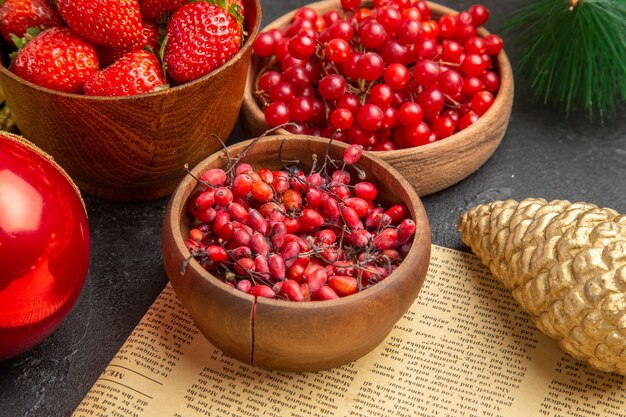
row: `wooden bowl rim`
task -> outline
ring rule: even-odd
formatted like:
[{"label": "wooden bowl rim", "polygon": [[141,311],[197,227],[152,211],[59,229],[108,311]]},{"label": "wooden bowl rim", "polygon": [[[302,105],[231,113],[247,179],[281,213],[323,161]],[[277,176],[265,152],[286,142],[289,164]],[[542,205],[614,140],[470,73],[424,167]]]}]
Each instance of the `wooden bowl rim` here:
[{"label": "wooden bowl rim", "polygon": [[82,94],[64,92],[43,87],[33,83],[18,76],[11,71],[0,61],[0,72],[16,82],[24,84],[31,88],[40,92],[67,98],[90,101],[132,101],[148,97],[163,96],[190,88],[217,75],[222,72],[226,71],[236,64],[252,46],[260,27],[262,20],[262,12],[260,0],[248,0],[253,4],[257,14],[256,19],[244,43],[236,54],[225,63],[219,67],[199,78],[183,84],[157,91],[129,96],[90,96]]},{"label": "wooden bowl rim", "polygon": [[[426,257],[425,262],[430,263],[430,251],[431,239],[428,218],[420,198],[415,190],[403,176],[393,167],[379,158],[366,152],[362,157],[370,160],[391,174],[407,194],[409,201],[416,202],[411,206],[403,201],[409,209],[417,226],[413,243],[409,252],[399,266],[390,276],[403,276],[407,279],[414,279],[419,283],[419,278],[410,273],[411,269],[419,260],[420,247],[424,248]],[[364,291],[345,297],[333,300],[301,303],[253,296],[226,285],[223,280],[217,277],[200,266],[196,260],[192,259],[186,267],[191,268],[209,285],[228,291],[234,292],[235,296],[245,302],[266,304],[276,307],[288,309],[298,308],[306,310],[315,310],[329,308],[335,308],[338,304],[359,303],[364,298],[370,298],[394,284],[393,279],[387,278]],[[188,174],[181,182],[172,195],[165,217],[164,224],[169,221],[170,229],[165,231],[172,235],[178,252],[182,254],[187,253],[180,227],[181,212],[186,209],[187,204],[186,200],[196,187],[197,181]],[[207,167],[223,156],[223,150],[211,155],[196,165],[190,172],[197,178]],[[328,139],[304,135],[290,135],[287,141],[296,141],[317,142],[324,145],[328,143]],[[282,135],[271,135],[260,139],[264,142],[278,143],[286,138]],[[228,147],[231,154],[235,154],[234,149],[242,149],[255,139],[245,141],[234,144]],[[335,141],[330,146],[346,149],[348,145]]]},{"label": "wooden bowl rim", "polygon": [[[514,91],[513,74],[510,62],[503,48],[497,56],[497,60],[500,78],[500,85],[493,104],[477,121],[468,127],[446,138],[424,145],[409,148],[386,151],[368,151],[380,158],[427,155],[434,151],[442,153],[448,149],[456,148],[456,142],[461,141],[479,144],[483,139],[479,134],[483,127],[491,124],[506,110],[504,105],[511,100]],[[264,121],[264,115],[252,94],[252,86],[254,84],[253,73],[254,64],[250,64],[244,93],[243,106],[250,112],[255,119]],[[282,27],[289,22],[298,9],[296,9],[279,17],[264,27],[261,32],[274,28]],[[427,3],[430,10],[440,14],[459,14],[457,10],[429,1]],[[339,0],[324,0],[306,5],[317,10],[332,5],[339,7]],[[491,33],[482,26],[478,28],[478,33],[483,37]],[[278,129],[275,133],[293,136],[290,132],[284,129]],[[371,0],[364,0],[364,6],[371,6]]]}]

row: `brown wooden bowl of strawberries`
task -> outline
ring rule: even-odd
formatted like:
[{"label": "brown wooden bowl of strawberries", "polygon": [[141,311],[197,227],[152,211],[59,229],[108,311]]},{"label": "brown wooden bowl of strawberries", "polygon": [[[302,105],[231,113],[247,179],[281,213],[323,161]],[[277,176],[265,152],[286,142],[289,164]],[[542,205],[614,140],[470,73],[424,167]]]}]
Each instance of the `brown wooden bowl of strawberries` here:
[{"label": "brown wooden bowl of strawberries", "polygon": [[512,71],[500,38],[481,27],[490,15],[485,6],[475,5],[461,13],[437,4],[423,1],[389,1],[327,0],[314,3],[285,15],[266,26],[257,38],[246,87],[242,112],[244,125],[251,134],[257,134],[271,126],[293,121],[298,125],[278,132],[330,136],[350,143],[361,144],[402,173],[422,196],[441,190],[464,179],[485,163],[497,148],[505,133],[511,113],[514,89]]},{"label": "brown wooden bowl of strawberries", "polygon": [[[29,41],[11,59],[8,54],[24,41],[8,36],[8,32],[24,34],[27,29],[10,20],[24,0],[7,0],[0,8],[3,17],[0,32],[5,38],[0,75],[0,83],[17,126],[22,134],[54,157],[84,191],[102,198],[122,201],[155,199],[170,194],[185,174],[184,164],[194,165],[219,148],[210,141],[212,133],[226,139],[230,134],[239,114],[252,45],[261,21],[260,0],[230,0],[220,7],[205,1],[196,2],[151,0],[109,0],[94,2],[87,0],[57,1],[58,10],[47,0],[29,0],[39,5],[30,17],[30,25],[46,29],[38,33],[28,30],[24,37]],[[155,22],[168,20],[162,32]]]},{"label": "brown wooden bowl of strawberries", "polygon": [[173,194],[165,214],[162,237],[163,257],[170,282],[202,333],[219,349],[238,360],[264,368],[291,371],[313,371],[335,367],[363,356],[383,341],[394,325],[414,302],[425,279],[430,257],[430,232],[427,218],[419,197],[409,183],[391,166],[359,147],[319,138],[295,135],[289,138],[275,136],[236,144],[207,158],[195,167]]}]

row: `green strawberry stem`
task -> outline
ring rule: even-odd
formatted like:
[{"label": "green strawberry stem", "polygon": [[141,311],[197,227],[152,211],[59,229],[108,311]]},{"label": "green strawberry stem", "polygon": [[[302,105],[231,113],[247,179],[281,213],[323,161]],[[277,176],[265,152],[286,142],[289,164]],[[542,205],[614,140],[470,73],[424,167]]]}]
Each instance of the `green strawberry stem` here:
[{"label": "green strawberry stem", "polygon": [[161,44],[159,51],[158,57],[161,63],[161,68],[165,78],[167,79],[167,67],[164,59],[164,55],[166,47],[168,40],[167,36],[165,36]]},{"label": "green strawberry stem", "polygon": [[9,34],[10,37],[17,49],[17,50],[9,54],[11,60],[20,52],[29,41],[35,38],[42,30],[36,27],[31,27],[26,30],[26,33],[23,37],[19,37],[12,33]]},{"label": "green strawberry stem", "polygon": [[244,17],[241,12],[241,7],[237,4],[232,4],[229,9],[229,13],[234,17],[242,33],[242,44],[244,40],[244,39],[248,34],[245,30],[243,26]]}]

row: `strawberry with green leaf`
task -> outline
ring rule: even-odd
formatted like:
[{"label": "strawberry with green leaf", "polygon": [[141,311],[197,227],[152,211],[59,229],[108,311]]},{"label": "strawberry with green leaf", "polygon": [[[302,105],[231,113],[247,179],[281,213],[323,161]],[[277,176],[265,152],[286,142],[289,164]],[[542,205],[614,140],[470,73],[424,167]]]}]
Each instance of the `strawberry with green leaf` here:
[{"label": "strawberry with green leaf", "polygon": [[[243,28],[243,22],[245,14],[244,4],[242,0],[203,0],[208,2],[224,9],[230,12],[237,22],[242,30],[245,36],[246,34]],[[190,0],[193,1],[198,1],[196,0]]]},{"label": "strawberry with green leaf", "polygon": [[98,57],[94,46],[66,27],[54,27],[41,32],[24,45],[18,45],[21,49],[13,55],[13,60],[9,68],[13,72],[24,79],[40,86],[54,90],[72,93],[81,93],[85,80],[99,68]]},{"label": "strawberry with green leaf", "polygon": [[106,96],[126,96],[147,93],[159,88],[163,88],[166,84],[166,80],[162,71],[161,65],[153,52],[141,49],[137,49],[128,53],[105,69],[97,72],[90,76],[86,81],[84,87],[84,91],[86,95]]},{"label": "strawberry with green leaf", "polygon": [[8,42],[13,45],[13,41],[10,36],[11,33],[19,38],[24,36],[28,28],[36,28],[43,29],[65,25],[58,12],[51,4],[49,0],[0,0],[0,32],[3,38]]},{"label": "strawberry with green leaf", "polygon": [[77,33],[93,43],[119,49],[130,48],[138,43],[142,29],[141,14],[138,0],[57,0],[58,9],[65,22]]},{"label": "strawberry with green leaf", "polygon": [[237,6],[234,8],[236,8],[238,12],[242,17],[245,16],[245,9],[242,0],[228,0],[228,6],[229,10],[232,6]]},{"label": "strawberry with green leaf", "polygon": [[[244,4],[242,0],[212,0],[213,3],[228,10],[241,16],[242,18],[245,14]],[[236,18],[239,16],[235,16]]]},{"label": "strawberry with green leaf", "polygon": [[243,33],[240,19],[235,18],[236,7],[232,7],[228,10],[205,1],[198,1],[182,5],[171,17],[166,28],[166,37],[163,50],[163,61],[168,75],[177,83],[183,83],[197,79],[207,74],[222,65],[238,52],[242,43]]}]

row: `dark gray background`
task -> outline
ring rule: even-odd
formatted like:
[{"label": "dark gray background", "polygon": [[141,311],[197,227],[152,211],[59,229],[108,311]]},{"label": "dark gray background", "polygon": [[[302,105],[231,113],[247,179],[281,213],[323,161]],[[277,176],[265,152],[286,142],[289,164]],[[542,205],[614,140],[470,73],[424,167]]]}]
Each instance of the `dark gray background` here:
[{"label": "dark gray background", "polygon": [[[38,347],[12,360],[0,363],[0,416],[68,416],[75,408],[165,285],[167,280],[162,264],[160,241],[161,222],[167,199],[143,203],[124,204],[109,202],[86,196],[91,230],[92,253],[89,274],[81,296],[72,312],[62,326]],[[458,216],[473,205],[497,199],[536,197],[591,202],[626,212],[626,118],[623,114],[614,117],[602,127],[591,125],[577,114],[568,120],[561,114],[530,104],[518,82],[513,112],[507,133],[500,147],[489,161],[476,173],[457,185],[423,199],[431,223],[433,243],[454,248],[462,248],[456,228]],[[499,27],[524,1],[487,0],[483,3],[491,9],[491,18],[486,27],[492,30]],[[290,9],[304,5],[306,1],[262,0],[264,25]],[[449,0],[441,2],[456,9],[468,8],[474,2]],[[515,62],[516,50],[505,36],[505,47],[511,59]],[[246,138],[238,125],[229,140],[233,142]]]}]

